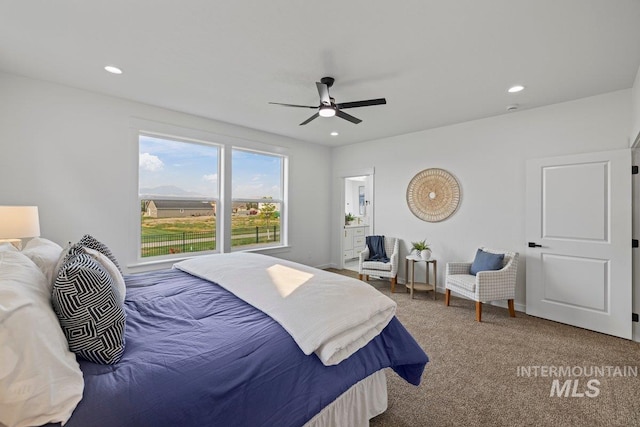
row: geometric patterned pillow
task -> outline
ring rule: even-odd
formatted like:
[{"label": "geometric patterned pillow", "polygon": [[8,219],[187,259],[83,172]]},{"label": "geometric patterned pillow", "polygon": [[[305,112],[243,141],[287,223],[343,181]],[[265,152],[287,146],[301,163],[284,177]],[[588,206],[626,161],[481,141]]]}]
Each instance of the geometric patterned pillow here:
[{"label": "geometric patterned pillow", "polygon": [[104,268],[91,256],[73,247],[67,260],[58,273],[52,293],[52,304],[69,345],[69,349],[80,357],[99,364],[113,364],[118,362],[123,354],[125,345],[124,334],[126,314],[120,305],[113,287],[113,280]]},{"label": "geometric patterned pillow", "polygon": [[115,291],[120,306],[123,307],[126,296],[126,284],[122,275],[115,264],[110,259],[100,252],[82,245],[81,250],[93,258],[105,269],[112,279],[114,291]]},{"label": "geometric patterned pillow", "polygon": [[96,250],[100,252],[109,258],[116,266],[121,273],[123,273],[115,257],[109,248],[103,243],[99,241],[92,236],[88,234],[86,234],[79,240],[77,244],[83,246]]}]

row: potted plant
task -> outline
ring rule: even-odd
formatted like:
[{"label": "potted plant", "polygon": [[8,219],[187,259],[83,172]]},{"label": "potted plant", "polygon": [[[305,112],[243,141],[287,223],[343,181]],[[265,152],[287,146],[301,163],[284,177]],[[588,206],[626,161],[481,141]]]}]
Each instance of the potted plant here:
[{"label": "potted plant", "polygon": [[345,215],[345,225],[351,225],[351,224],[355,219],[355,217],[350,213],[346,214]]},{"label": "potted plant", "polygon": [[415,251],[417,256],[420,256],[423,260],[427,260],[430,259],[431,255],[431,251],[429,246],[426,242],[426,240],[421,240],[423,241],[412,242],[412,249],[411,253]]}]

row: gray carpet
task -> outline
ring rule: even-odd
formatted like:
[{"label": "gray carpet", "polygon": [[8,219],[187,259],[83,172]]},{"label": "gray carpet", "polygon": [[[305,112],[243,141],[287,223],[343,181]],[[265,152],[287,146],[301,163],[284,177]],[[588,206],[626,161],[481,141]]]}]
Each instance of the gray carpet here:
[{"label": "gray carpet", "polygon": [[[445,307],[442,293],[435,302],[431,292],[418,292],[412,301],[402,285],[396,286],[396,293],[391,294],[388,280],[370,280],[371,285],[398,302],[397,316],[429,356],[430,360],[423,375],[421,385],[416,387],[405,382],[389,369],[387,373],[389,410],[370,421],[372,426],[640,426],[640,344],[606,335],[534,317],[517,311],[516,318],[510,318],[506,309],[484,304],[482,323],[475,322],[475,306],[473,301],[452,297],[451,307]],[[519,367],[566,367],[590,371],[595,367],[633,367],[629,376],[595,376],[589,372],[577,377],[564,375],[529,377],[518,375]],[[568,397],[551,395],[554,378],[561,387],[568,380],[572,381]],[[344,275],[357,276],[354,272],[346,270],[330,270]],[[599,380],[588,388],[587,383],[591,379]],[[578,397],[586,392],[596,397]],[[634,368],[639,376],[633,376]],[[578,385],[573,393],[576,379]]]}]

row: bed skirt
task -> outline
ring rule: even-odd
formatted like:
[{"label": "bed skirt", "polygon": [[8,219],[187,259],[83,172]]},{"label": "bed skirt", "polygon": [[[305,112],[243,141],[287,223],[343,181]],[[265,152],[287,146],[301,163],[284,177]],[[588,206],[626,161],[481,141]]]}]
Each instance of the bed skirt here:
[{"label": "bed skirt", "polygon": [[374,373],[355,384],[305,424],[303,427],[351,426],[352,427],[368,427],[370,419],[384,412],[387,408],[387,385],[385,371],[384,369]]}]

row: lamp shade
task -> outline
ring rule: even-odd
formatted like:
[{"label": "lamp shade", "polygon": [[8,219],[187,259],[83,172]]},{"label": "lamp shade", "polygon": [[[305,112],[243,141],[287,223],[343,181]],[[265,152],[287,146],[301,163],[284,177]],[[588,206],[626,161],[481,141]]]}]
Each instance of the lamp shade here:
[{"label": "lamp shade", "polygon": [[27,238],[36,237],[40,235],[38,208],[37,206],[0,206],[0,239],[23,238]]}]

